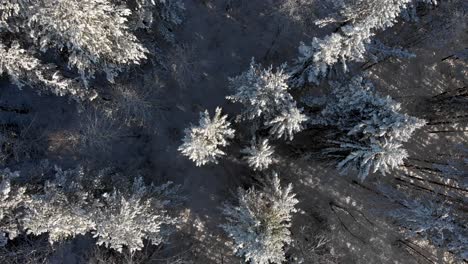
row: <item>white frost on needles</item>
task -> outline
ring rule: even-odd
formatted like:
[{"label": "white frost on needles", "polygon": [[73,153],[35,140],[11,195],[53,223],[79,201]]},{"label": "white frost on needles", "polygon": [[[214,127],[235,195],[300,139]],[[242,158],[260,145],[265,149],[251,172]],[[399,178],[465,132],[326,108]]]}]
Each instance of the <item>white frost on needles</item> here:
[{"label": "white frost on needles", "polygon": [[222,108],[218,107],[216,109],[214,117],[211,119],[207,110],[200,113],[199,125],[190,127],[185,130],[185,136],[183,139],[183,143],[178,149],[182,154],[186,156],[198,166],[204,165],[208,163],[217,163],[219,157],[224,156],[226,153],[219,148],[229,145],[228,139],[233,139],[235,130],[230,128],[230,123],[226,120],[228,115],[221,115]]},{"label": "white frost on needles", "polygon": [[340,22],[347,25],[341,27],[339,31],[326,36],[323,38],[314,38],[310,46],[302,43],[299,48],[300,55],[298,59],[298,63],[293,72],[291,82],[294,86],[301,86],[307,83],[317,83],[328,75],[329,70],[336,64],[340,62],[347,71],[347,61],[363,61],[366,50],[366,46],[377,30],[382,30],[392,26],[396,23],[396,19],[411,0],[358,0],[352,5],[343,4],[338,18],[326,18],[315,23],[321,25],[333,22]]},{"label": "white frost on needles", "polygon": [[292,140],[294,134],[302,130],[301,124],[308,118],[302,113],[302,109],[298,108],[295,100],[288,91],[289,89],[287,82],[290,76],[284,72],[284,65],[273,71],[272,67],[262,70],[261,65],[257,64],[252,60],[249,69],[238,76],[229,79],[230,83],[230,88],[236,93],[227,97],[228,100],[243,104],[244,108],[241,117],[247,120],[260,120],[266,127],[270,127],[270,135],[276,138],[284,137],[288,139]]},{"label": "white frost on needles", "polygon": [[268,168],[272,164],[276,161],[274,157],[274,148],[269,145],[268,139],[263,139],[258,145],[254,140],[251,146],[246,148],[242,150],[242,153],[246,154],[245,158],[249,166],[255,170],[264,170]]},{"label": "white frost on needles", "polygon": [[247,190],[238,189],[238,205],[226,204],[223,209],[223,213],[226,217],[227,223],[221,226],[225,231],[234,241],[234,250],[238,256],[244,257],[246,262],[257,264],[284,263],[285,259],[284,246],[292,242],[290,228],[293,213],[298,212],[295,207],[298,202],[292,190],[292,186],[290,183],[285,189],[281,186],[277,173],[274,173],[265,181],[262,189],[258,190],[253,187]]}]

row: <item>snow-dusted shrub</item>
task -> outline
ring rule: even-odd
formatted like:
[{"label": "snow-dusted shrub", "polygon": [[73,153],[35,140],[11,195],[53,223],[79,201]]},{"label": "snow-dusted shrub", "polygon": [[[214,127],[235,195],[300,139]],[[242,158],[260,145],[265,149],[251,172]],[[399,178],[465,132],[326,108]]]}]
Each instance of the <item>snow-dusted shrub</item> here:
[{"label": "snow-dusted shrub", "polygon": [[174,44],[171,50],[167,55],[167,64],[169,67],[172,79],[176,81],[180,88],[185,88],[190,85],[199,78],[201,73],[197,69],[198,65],[196,56],[197,50],[192,45],[182,44]]},{"label": "snow-dusted shrub", "polygon": [[328,9],[324,7],[329,3],[322,4],[321,2],[314,0],[284,0],[279,3],[279,5],[275,5],[279,12],[284,15],[290,20],[296,23],[299,23],[305,26],[309,26],[313,21],[315,14],[318,10],[317,6],[320,5],[320,11]]},{"label": "snow-dusted shrub", "polygon": [[285,188],[281,187],[277,173],[273,173],[272,177],[266,180],[262,189],[258,190],[253,187],[247,190],[238,189],[238,205],[225,204],[223,212],[226,217],[227,223],[221,226],[225,231],[234,241],[234,249],[237,255],[245,258],[245,261],[254,264],[258,264],[281,263],[285,261],[284,246],[292,242],[290,230],[292,215],[297,211],[295,206],[298,202],[292,190],[292,185],[290,184]]},{"label": "snow-dusted shrub", "polygon": [[379,171],[384,173],[397,166],[402,164],[408,153],[402,147],[402,143],[410,139],[414,131],[424,125],[426,121],[401,113],[401,105],[389,97],[382,97],[375,92],[372,84],[361,76],[357,76],[344,83],[332,83],[333,90],[329,96],[325,99],[323,108],[319,115],[311,122],[323,125],[335,127],[341,133],[337,133],[340,138],[329,141],[337,146],[324,151],[332,156],[344,157],[338,165],[343,173],[354,167],[359,171],[360,178],[364,179],[368,174],[371,168],[373,172]]},{"label": "snow-dusted shrub", "polygon": [[121,71],[123,65],[138,64],[146,57],[145,52],[147,51],[139,42],[133,34],[128,31],[127,18],[131,13],[129,9],[120,6],[116,6],[107,0],[43,0],[37,2],[25,12],[29,12],[28,23],[31,29],[30,34],[42,51],[52,48],[62,49],[66,48],[68,52],[68,66],[77,69],[85,85],[93,78],[96,71],[105,71],[108,81],[113,82],[115,76]]},{"label": "snow-dusted shrub", "polygon": [[457,219],[453,211],[448,206],[441,204],[437,204],[429,200],[412,200],[414,199],[405,202],[408,208],[390,212],[390,214],[398,223],[402,227],[403,231],[407,237],[415,237],[422,236],[433,244],[440,248],[445,248],[454,253],[461,259],[468,259],[468,250],[466,246],[468,242],[468,232],[466,228],[467,221],[462,219]]},{"label": "snow-dusted shrub", "polygon": [[136,7],[133,13],[135,22],[134,20],[135,26],[137,28],[150,28],[153,23],[154,18],[153,16],[153,12],[155,8],[158,1],[159,0],[136,0],[135,3],[136,3]]},{"label": "snow-dusted shrub", "polygon": [[200,166],[210,163],[217,163],[218,158],[225,155],[225,152],[220,149],[220,147],[224,147],[229,144],[228,139],[233,139],[235,130],[230,128],[230,123],[226,120],[228,115],[222,115],[220,106],[215,109],[215,114],[211,120],[208,110],[200,113],[200,118],[198,127],[193,125],[185,130],[185,136],[183,139],[183,143],[178,149],[181,153]]},{"label": "snow-dusted shrub", "polygon": [[[43,150],[43,145],[44,141],[42,140],[43,130],[37,127],[31,128],[34,126],[33,121],[26,123],[19,123],[12,126],[7,124],[0,124],[0,164],[4,165],[10,162],[18,162],[33,159]],[[11,109],[19,112],[24,111],[25,114],[29,112],[28,108]]]},{"label": "snow-dusted shrub", "polygon": [[[39,235],[48,232],[50,242],[54,243],[80,235],[91,233],[97,238],[97,244],[121,251],[125,247],[131,252],[142,249],[144,238],[154,244],[166,243],[168,235],[172,232],[170,226],[178,220],[167,214],[166,209],[177,197],[178,186],[174,186],[169,182],[158,187],[144,185],[141,177],[134,180],[132,187],[128,187],[129,184],[119,184],[115,188],[111,182],[100,175],[96,177],[90,177],[80,168],[64,171],[59,168],[55,168],[56,172],[55,177],[41,186],[21,187],[16,187],[19,183],[12,185],[5,176],[1,186],[3,202],[1,208],[3,213],[0,222],[0,229],[3,233],[8,235],[8,239],[14,239],[19,232],[25,231],[29,234]],[[15,190],[15,196],[11,195],[11,190]]]},{"label": "snow-dusted shrub", "polygon": [[330,69],[337,63],[342,63],[345,71],[347,71],[347,61],[363,61],[366,50],[366,46],[377,30],[382,30],[392,26],[402,11],[411,0],[358,0],[348,4],[342,3],[341,9],[338,15],[321,20],[315,24],[322,25],[334,22],[344,23],[338,32],[330,34],[320,39],[315,37],[310,45],[300,43],[299,52],[298,64],[293,70],[291,81],[294,86],[301,86],[308,82],[317,83],[323,78],[326,77]]},{"label": "snow-dusted shrub", "polygon": [[247,71],[238,76],[229,79],[231,89],[237,93],[227,97],[229,101],[242,103],[244,107],[243,111],[239,117],[249,120],[258,120],[266,126],[273,128],[270,131],[273,136],[279,138],[283,136],[292,140],[294,133],[302,130],[301,123],[306,120],[306,116],[300,112],[303,110],[297,107],[296,102],[288,92],[288,88],[287,82],[289,75],[284,72],[284,66],[280,67],[273,71],[272,67],[264,69],[252,60],[250,67]]},{"label": "snow-dusted shrub", "polygon": [[276,162],[274,155],[274,148],[269,145],[268,139],[262,139],[258,144],[253,140],[251,146],[246,148],[242,150],[242,153],[246,154],[245,158],[249,166],[254,170],[264,170],[268,168],[272,164]]},{"label": "snow-dusted shrub", "polygon": [[0,246],[0,263],[12,263],[31,264],[46,263],[50,260],[50,256],[54,254],[54,248],[58,248],[49,243],[46,237],[40,237],[20,236],[15,239],[14,245],[4,247]]}]

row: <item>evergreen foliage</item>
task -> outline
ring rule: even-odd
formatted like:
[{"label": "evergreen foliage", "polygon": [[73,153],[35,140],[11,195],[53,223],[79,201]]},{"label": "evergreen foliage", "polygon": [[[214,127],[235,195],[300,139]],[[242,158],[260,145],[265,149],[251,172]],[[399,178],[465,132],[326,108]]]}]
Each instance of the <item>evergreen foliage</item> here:
[{"label": "evergreen foliage", "polygon": [[402,164],[408,154],[403,148],[402,144],[410,139],[415,130],[423,126],[426,121],[401,113],[401,105],[389,97],[382,97],[376,93],[373,85],[361,76],[353,77],[349,82],[339,83],[332,83],[332,93],[323,100],[317,100],[324,104],[320,114],[315,118],[310,123],[334,127],[341,133],[331,135],[335,138],[328,141],[335,146],[324,151],[328,155],[342,158],[337,167],[344,173],[353,168],[357,169],[360,178],[364,179],[370,172],[380,172],[384,174]]},{"label": "evergreen foliage", "polygon": [[219,158],[225,155],[225,152],[220,149],[220,147],[224,147],[229,144],[228,139],[233,139],[235,130],[230,128],[230,124],[227,120],[227,115],[221,115],[222,108],[216,108],[214,117],[211,119],[207,110],[200,113],[200,118],[198,127],[193,125],[185,130],[185,136],[183,139],[183,143],[178,149],[182,154],[186,156],[198,166],[204,165],[208,163],[217,163]]},{"label": "evergreen foliage", "polygon": [[313,38],[311,45],[301,43],[299,47],[299,56],[296,67],[294,68],[291,80],[293,86],[302,86],[307,83],[318,83],[327,76],[331,68],[338,63],[342,64],[344,71],[347,71],[347,63],[354,61],[363,61],[365,57],[366,47],[370,40],[378,30],[383,30],[393,25],[400,14],[406,7],[410,0],[356,0],[351,2],[338,1],[340,10],[339,13],[325,19],[316,21],[316,24],[322,26],[331,23],[340,23],[344,26],[340,27],[338,32],[330,34],[322,38]]},{"label": "evergreen foliage", "polygon": [[288,92],[289,88],[287,82],[289,75],[284,72],[284,65],[273,71],[272,67],[263,70],[260,65],[252,61],[248,70],[240,75],[230,79],[230,86],[231,90],[235,91],[235,94],[227,97],[228,100],[243,104],[244,108],[239,118],[247,120],[259,120],[264,126],[269,127],[271,136],[278,138],[282,137],[292,140],[295,133],[299,132],[303,128],[301,124],[307,119],[300,108],[297,107],[296,102]]},{"label": "evergreen foliage", "polygon": [[242,153],[246,154],[245,158],[249,166],[255,170],[264,170],[268,168],[272,164],[276,161],[274,157],[274,148],[269,145],[268,139],[264,139],[257,143],[253,140],[251,146],[246,148],[242,150]]},{"label": "evergreen foliage", "polygon": [[91,233],[97,238],[97,244],[120,251],[125,248],[132,252],[143,248],[143,238],[156,245],[166,242],[171,230],[170,226],[175,224],[178,220],[167,214],[166,207],[178,199],[177,192],[178,186],[174,186],[169,182],[158,187],[152,185],[148,186],[144,184],[142,178],[136,178],[130,188],[125,183],[118,188],[106,185],[106,179],[95,177],[87,179],[84,171],[80,168],[64,171],[56,167],[56,176],[38,189],[33,187],[21,187],[19,182],[12,184],[12,175],[18,177],[19,173],[13,174],[7,170],[2,173],[3,179],[0,185],[2,198],[0,228],[4,235],[3,244],[12,239],[22,232],[35,235],[48,234],[50,243],[56,243],[76,236]]},{"label": "evergreen foliage", "polygon": [[247,190],[238,189],[238,205],[234,205],[226,204],[222,212],[226,215],[227,223],[221,226],[225,231],[234,241],[234,248],[237,255],[245,257],[245,261],[254,264],[258,264],[281,263],[285,261],[284,246],[292,242],[289,228],[291,225],[292,214],[298,210],[294,207],[298,202],[292,190],[291,184],[285,188],[281,187],[277,173],[273,173],[271,177],[266,180],[262,189],[258,190],[253,187]]}]

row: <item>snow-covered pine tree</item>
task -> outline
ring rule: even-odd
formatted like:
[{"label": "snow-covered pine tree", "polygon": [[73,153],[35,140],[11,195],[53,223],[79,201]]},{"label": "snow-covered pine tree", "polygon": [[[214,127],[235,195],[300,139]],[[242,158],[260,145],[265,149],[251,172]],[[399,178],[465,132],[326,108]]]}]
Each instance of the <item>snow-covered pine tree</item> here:
[{"label": "snow-covered pine tree", "polygon": [[49,236],[49,242],[52,244],[80,235],[84,235],[94,229],[95,224],[90,214],[88,213],[92,204],[92,193],[79,183],[80,178],[84,177],[84,172],[80,167],[74,170],[64,171],[58,169],[54,179],[45,183],[42,187],[42,191],[31,195],[29,202],[24,205],[26,214],[19,219],[27,234],[40,235],[47,232]]},{"label": "snow-covered pine tree", "polygon": [[264,170],[268,168],[272,164],[276,162],[276,160],[274,157],[274,148],[269,145],[268,139],[263,139],[258,143],[253,139],[251,146],[246,148],[241,151],[242,153],[246,154],[245,158],[249,166],[254,170]]},{"label": "snow-covered pine tree", "polygon": [[337,168],[343,173],[344,173],[352,169],[357,169],[359,178],[363,181],[371,170],[374,174],[377,171],[385,175],[393,169],[403,164],[404,161],[408,156],[407,150],[403,149],[401,143],[389,142],[385,140],[383,141],[378,141],[371,137],[370,142],[356,143],[351,143],[336,141],[331,141],[339,146],[335,148],[330,148],[325,151],[325,153],[332,153],[337,156],[341,153],[345,153],[346,157],[337,164]]},{"label": "snow-covered pine tree", "polygon": [[281,187],[277,173],[273,173],[264,183],[262,189],[258,190],[253,187],[247,190],[238,189],[238,205],[225,204],[223,211],[228,223],[220,225],[225,231],[234,241],[234,250],[238,256],[244,257],[245,261],[254,264],[258,264],[281,263],[285,261],[284,246],[292,242],[290,230],[292,216],[297,210],[295,207],[298,202],[292,190],[292,185],[290,184],[285,188]]},{"label": "snow-covered pine tree", "polygon": [[347,132],[349,136],[360,135],[364,138],[374,137],[379,138],[385,137],[389,139],[397,139],[403,142],[407,141],[416,129],[424,125],[424,121],[410,116],[406,114],[401,113],[401,105],[388,96],[383,97],[376,93],[373,84],[362,76],[357,76],[345,83],[331,82],[332,90],[325,107],[322,111],[319,117],[323,123],[335,126]]},{"label": "snow-covered pine tree", "polygon": [[136,178],[131,185],[119,174],[119,179],[121,183],[114,187],[110,180],[103,177],[90,177],[80,168],[64,171],[56,167],[55,177],[41,186],[22,187],[20,182],[11,183],[10,173],[2,172],[3,180],[0,186],[0,195],[3,202],[1,206],[0,231],[4,233],[4,238],[13,239],[21,232],[25,231],[29,234],[37,235],[48,233],[50,242],[54,243],[80,235],[91,233],[98,239],[96,243],[120,251],[125,248],[132,252],[143,248],[143,240],[148,240],[154,244],[164,243],[173,230],[170,226],[176,223],[177,219],[168,215],[166,208],[181,198],[177,193],[180,186],[174,186],[169,182],[158,187],[151,185],[145,185],[141,177]]},{"label": "snow-covered pine tree", "polygon": [[185,156],[186,156],[196,164],[196,166],[201,166],[210,163],[217,163],[219,158],[226,153],[219,148],[229,145],[228,139],[234,138],[234,129],[230,128],[230,123],[227,119],[227,115],[222,115],[220,107],[216,107],[214,118],[210,118],[209,112],[206,110],[200,113],[199,125],[190,127],[185,130],[185,136],[183,139],[183,144],[177,149]]},{"label": "snow-covered pine tree", "polygon": [[[88,90],[90,80],[94,78],[95,73],[105,73],[111,83],[115,76],[127,66],[133,64],[138,64],[145,59],[147,50],[140,43],[130,30],[127,19],[131,13],[124,5],[119,6],[108,0],[86,0],[82,1],[68,0],[42,0],[38,1],[20,0],[4,0],[0,5],[0,47],[3,67],[2,71],[11,76],[15,84],[44,87],[59,95],[68,95],[75,100],[92,99],[96,98],[96,93]],[[81,78],[81,86],[71,79],[67,79],[62,76],[53,64],[41,62],[44,54],[50,58],[59,56],[67,61],[70,69],[77,70]],[[27,52],[23,47],[27,47]]]},{"label": "snow-covered pine tree", "polygon": [[312,119],[312,123],[334,127],[338,131],[329,142],[336,146],[325,150],[326,155],[344,157],[337,166],[344,172],[351,168],[356,168],[362,180],[368,175],[369,171],[385,173],[401,164],[407,156],[407,152],[402,148],[402,144],[410,139],[414,131],[424,125],[426,121],[401,113],[401,105],[389,97],[382,97],[376,93],[373,85],[361,76],[353,77],[349,82],[339,83],[331,83],[333,89],[330,95],[324,100],[325,104],[318,117]]},{"label": "snow-covered pine tree", "polygon": [[341,9],[337,15],[321,20],[315,22],[320,25],[336,22],[343,24],[340,28],[338,32],[328,35],[323,38],[314,38],[310,46],[303,43],[299,45],[299,56],[297,66],[293,68],[293,72],[290,81],[295,87],[304,85],[306,83],[317,83],[323,78],[327,76],[330,69],[337,63],[342,63],[344,70],[347,71],[347,61],[363,61],[366,50],[366,46],[377,30],[382,30],[392,26],[402,11],[411,0],[358,0],[349,2],[339,1]]},{"label": "snow-covered pine tree", "polygon": [[278,116],[269,121],[264,124],[270,127],[270,134],[278,139],[282,137],[286,139],[292,140],[294,138],[294,134],[303,130],[302,123],[308,120],[308,119],[305,115],[300,112],[303,110],[296,108],[289,108],[280,113]]},{"label": "snow-covered pine tree", "polygon": [[68,64],[70,68],[77,68],[82,80],[87,87],[90,79],[94,78],[95,71],[101,71],[106,73],[107,79],[112,83],[116,74],[122,70],[122,66],[130,64],[138,64],[147,57],[144,52],[148,51],[142,46],[134,35],[128,31],[127,18],[132,12],[124,6],[116,6],[107,0],[84,0],[80,1],[68,0],[42,0],[23,10],[28,16],[27,23],[30,28],[30,35],[43,52],[51,48],[61,49],[66,48],[68,52]]},{"label": "snow-covered pine tree", "polygon": [[111,248],[121,252],[124,247],[128,248],[132,252],[144,248],[143,239],[149,240],[154,245],[158,245],[167,241],[167,237],[171,234],[173,230],[170,226],[177,223],[177,219],[168,215],[166,210],[166,206],[171,203],[171,198],[177,191],[178,187],[169,182],[158,187],[152,185],[146,186],[141,177],[134,179],[133,185],[130,190],[120,190],[116,189],[111,193],[107,193],[102,196],[101,204],[93,207],[92,215],[95,223],[95,228],[92,232],[97,239],[97,244]]},{"label": "snow-covered pine tree", "polygon": [[275,117],[280,112],[294,105],[294,100],[288,92],[289,88],[287,84],[288,75],[284,71],[284,67],[280,67],[273,71],[272,67],[264,69],[252,59],[249,69],[236,77],[229,78],[230,89],[236,93],[225,98],[231,101],[243,104],[244,108],[240,116],[242,119],[251,120],[262,117],[266,120],[270,120]]},{"label": "snow-covered pine tree", "polygon": [[287,82],[289,75],[284,72],[284,65],[273,71],[272,67],[266,69],[262,69],[260,64],[256,64],[253,59],[249,69],[238,76],[229,79],[230,87],[236,94],[226,97],[229,101],[242,103],[244,108],[240,116],[242,119],[258,121],[267,127],[271,127],[270,134],[277,138],[283,137],[292,139],[294,134],[302,130],[301,124],[308,118],[302,113],[302,109],[298,108],[294,99],[288,92],[289,88]]}]

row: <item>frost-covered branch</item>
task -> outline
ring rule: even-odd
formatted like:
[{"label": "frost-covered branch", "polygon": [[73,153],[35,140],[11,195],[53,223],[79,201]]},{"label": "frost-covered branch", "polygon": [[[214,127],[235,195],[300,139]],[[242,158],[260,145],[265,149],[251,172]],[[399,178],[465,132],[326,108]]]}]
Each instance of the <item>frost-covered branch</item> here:
[{"label": "frost-covered branch", "polygon": [[361,145],[353,143],[339,142],[332,142],[339,144],[339,148],[331,148],[326,150],[326,152],[337,153],[343,152],[349,154],[337,164],[337,167],[343,174],[351,169],[357,169],[360,179],[364,180],[370,172],[374,173],[379,172],[384,175],[394,169],[403,164],[408,155],[407,151],[403,149],[401,144],[392,142],[383,141],[383,142],[371,139],[372,142]]},{"label": "frost-covered branch", "polygon": [[121,252],[124,247],[128,248],[131,251],[141,250],[144,246],[143,239],[147,239],[154,245],[158,245],[167,241],[167,237],[174,230],[167,228],[177,223],[177,219],[168,215],[165,207],[171,202],[170,197],[175,190],[170,182],[159,187],[145,185],[141,177],[136,178],[130,190],[126,190],[120,191],[116,189],[111,193],[103,194],[102,204],[93,208],[93,214],[95,223],[95,228],[92,232],[94,236],[98,238],[97,244],[106,246]]},{"label": "frost-covered branch", "polygon": [[321,79],[327,76],[330,70],[335,64],[341,63],[346,71],[348,61],[363,61],[366,50],[366,46],[378,30],[383,30],[389,27],[393,26],[401,12],[411,0],[358,0],[349,5],[343,4],[340,13],[337,18],[331,18],[316,22],[320,25],[323,21],[332,22],[340,22],[344,24],[338,32],[328,35],[323,38],[314,38],[310,46],[302,43],[299,48],[299,56],[297,65],[293,70],[291,82],[294,86],[301,86],[307,83],[319,83]]},{"label": "frost-covered branch", "polygon": [[311,120],[312,123],[335,127],[339,131],[338,139],[332,138],[329,142],[336,146],[325,150],[326,155],[343,157],[337,166],[343,173],[352,168],[358,169],[360,178],[364,179],[370,171],[375,172],[379,171],[384,174],[391,169],[403,164],[403,160],[408,156],[407,152],[403,149],[402,144],[410,139],[415,130],[423,126],[426,121],[401,113],[401,105],[388,97],[382,97],[376,93],[372,84],[361,76],[357,76],[344,83],[332,83],[333,89],[331,95],[321,101],[324,105],[319,115]]}]

